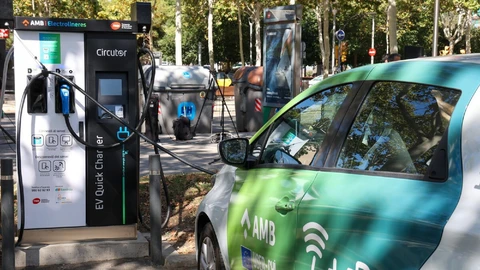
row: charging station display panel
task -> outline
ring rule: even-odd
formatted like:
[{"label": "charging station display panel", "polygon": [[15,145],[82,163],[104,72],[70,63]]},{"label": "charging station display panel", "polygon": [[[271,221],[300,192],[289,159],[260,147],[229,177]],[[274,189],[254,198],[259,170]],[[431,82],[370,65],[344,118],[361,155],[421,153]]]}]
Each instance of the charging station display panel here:
[{"label": "charging station display panel", "polygon": [[100,33],[86,33],[87,93],[96,99],[105,109],[88,100],[86,104],[86,138],[89,143],[100,146],[106,146],[122,142],[124,143],[113,148],[99,149],[87,146],[87,226],[104,226],[133,224],[137,222],[139,168],[139,143],[138,136],[112,116],[112,114],[126,122],[131,126],[136,126],[138,121],[137,63],[136,54],[136,40],[135,35],[122,33],[105,35]]},{"label": "charging station display panel", "polygon": [[[84,34],[59,32],[16,30],[14,38],[15,48],[14,65],[15,63],[16,107],[17,127],[20,127],[20,138],[18,142],[21,151],[17,152],[18,177],[22,179],[23,198],[24,204],[18,211],[25,211],[25,229],[59,228],[64,227],[78,227],[86,225],[86,185],[85,181],[86,167],[86,156],[84,146],[76,142],[66,126],[61,110],[56,110],[59,101],[56,92],[60,86],[68,83],[52,75],[45,77],[41,76],[34,80],[35,76],[41,73],[41,68],[36,61],[35,56],[49,71],[55,71],[71,79],[81,88],[85,88],[85,69]],[[85,121],[85,97],[70,86],[71,92],[70,111],[76,113],[71,113],[69,118],[74,131],[80,134]],[[19,113],[22,97],[28,83],[30,87],[23,107],[21,119]]]},{"label": "charging station display panel", "polygon": [[[98,90],[97,95],[97,100],[112,113],[119,118],[124,119],[128,104],[127,89],[127,73],[111,73],[97,72],[96,75],[97,80],[96,85]],[[114,118],[112,116],[99,107],[98,108],[98,120]]]}]

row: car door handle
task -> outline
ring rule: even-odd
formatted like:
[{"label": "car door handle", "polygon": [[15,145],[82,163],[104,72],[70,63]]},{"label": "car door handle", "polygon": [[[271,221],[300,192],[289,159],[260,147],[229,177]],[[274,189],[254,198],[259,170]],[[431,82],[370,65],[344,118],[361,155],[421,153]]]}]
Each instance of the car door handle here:
[{"label": "car door handle", "polygon": [[295,209],[295,202],[287,197],[283,197],[275,206],[275,210],[283,215]]}]

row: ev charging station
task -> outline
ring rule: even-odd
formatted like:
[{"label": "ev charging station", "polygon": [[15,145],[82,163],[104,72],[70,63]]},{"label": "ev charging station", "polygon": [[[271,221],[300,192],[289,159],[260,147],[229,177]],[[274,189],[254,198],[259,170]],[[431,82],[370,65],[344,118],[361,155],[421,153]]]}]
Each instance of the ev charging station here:
[{"label": "ev charging station", "polygon": [[[20,194],[23,204],[20,210],[24,216],[23,243],[40,243],[100,239],[135,239],[137,235],[137,219],[139,168],[139,137],[75,88],[70,81],[82,89],[112,113],[132,126],[137,126],[139,117],[137,85],[138,77],[136,32],[138,28],[137,21],[126,21],[16,17],[14,35],[15,55],[14,62],[15,66],[17,141],[17,169],[23,190]],[[84,140],[97,147],[86,146],[77,140]],[[64,115],[68,115],[71,129],[67,128]],[[59,74],[64,77],[44,73],[45,69]],[[105,147],[113,144],[119,145],[112,148]]]}]

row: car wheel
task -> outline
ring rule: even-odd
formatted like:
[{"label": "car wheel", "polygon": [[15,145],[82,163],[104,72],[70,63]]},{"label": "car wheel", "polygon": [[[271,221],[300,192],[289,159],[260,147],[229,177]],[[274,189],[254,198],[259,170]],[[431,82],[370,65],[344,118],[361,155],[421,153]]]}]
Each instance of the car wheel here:
[{"label": "car wheel", "polygon": [[198,261],[198,269],[204,270],[212,270],[225,269],[218,242],[212,227],[211,223],[207,223],[204,227],[200,235],[200,246],[199,244],[200,250],[198,256],[199,256]]}]

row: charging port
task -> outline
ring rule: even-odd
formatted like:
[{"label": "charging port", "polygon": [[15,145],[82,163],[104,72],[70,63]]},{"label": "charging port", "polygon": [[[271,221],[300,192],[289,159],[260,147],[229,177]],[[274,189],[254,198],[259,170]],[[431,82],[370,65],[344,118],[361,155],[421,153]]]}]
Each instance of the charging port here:
[{"label": "charging port", "polygon": [[[69,103],[69,113],[75,113],[75,102],[74,89],[72,85],[62,78],[56,78],[55,81],[55,113],[62,113],[62,104],[61,89],[62,85],[68,85],[69,87],[70,94]],[[74,82],[74,76],[66,76],[70,81]]]},{"label": "charging port", "polygon": [[30,85],[27,94],[27,103],[28,107],[27,109],[28,113],[47,113],[47,81],[45,77],[41,76],[37,77],[33,82],[32,80],[32,75],[27,75],[27,81]]}]

